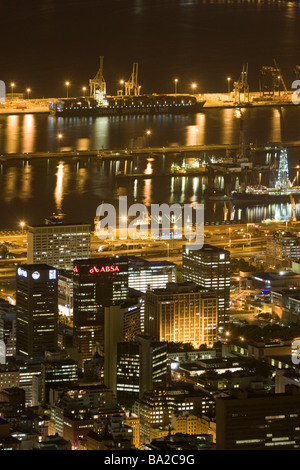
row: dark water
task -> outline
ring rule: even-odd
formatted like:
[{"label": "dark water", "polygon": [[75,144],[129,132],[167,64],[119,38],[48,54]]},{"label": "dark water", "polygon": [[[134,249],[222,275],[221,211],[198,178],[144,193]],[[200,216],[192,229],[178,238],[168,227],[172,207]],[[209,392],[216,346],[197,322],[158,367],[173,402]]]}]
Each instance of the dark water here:
[{"label": "dark water", "polygon": [[[0,67],[2,80],[16,83],[16,92],[24,91],[29,85],[32,89],[32,97],[49,96],[62,96],[65,92],[64,81],[71,80],[70,93],[76,95],[97,71],[99,54],[104,56],[104,73],[109,93],[115,93],[120,79],[129,79],[133,62],[139,62],[139,80],[143,92],[174,92],[174,77],[178,78],[178,92],[189,92],[191,83],[196,81],[199,92],[226,92],[228,75],[234,80],[239,77],[243,63],[249,63],[250,90],[257,90],[261,65],[273,65],[273,57],[277,60],[288,88],[295,78],[294,66],[298,64],[300,39],[300,7],[298,2],[275,1],[211,0],[86,0],[82,2],[75,0],[24,0],[21,7],[16,1],[3,1],[0,5],[0,16],[8,20],[2,22],[0,35],[5,45],[1,50]],[[93,221],[97,206],[102,202],[116,202],[119,195],[127,194],[130,202],[182,202],[203,201],[202,181],[191,177],[183,179],[158,178],[128,182],[118,188],[114,176],[121,166],[117,161],[100,164],[94,159],[78,161],[40,160],[27,165],[22,162],[11,162],[0,165],[0,227],[17,227],[21,219],[29,223],[41,223],[52,211],[63,210],[67,221]],[[238,142],[240,123],[234,116],[232,110],[204,110],[195,116],[104,117],[95,119],[56,118],[45,115],[35,116],[0,116],[0,153],[79,149],[141,147],[148,144],[153,146],[234,143]],[[300,140],[300,107],[293,106],[280,111],[276,109],[255,109],[245,111],[245,140],[254,143],[279,142],[283,140]],[[237,207],[234,217],[250,221],[276,217],[286,218],[292,211],[289,204],[251,208]],[[163,159],[136,162],[138,170],[160,172],[171,165],[173,156],[167,156]],[[223,205],[206,202],[206,219],[219,220],[223,219]],[[296,165],[300,163],[299,148],[289,149],[290,179],[294,178]],[[148,141],[145,132],[150,129],[151,135]],[[57,136],[59,132],[64,136],[60,141]]]},{"label": "dark water", "polygon": [[16,91],[22,92],[30,85],[33,97],[61,96],[65,91],[64,81],[70,80],[70,93],[77,94],[97,72],[100,55],[104,56],[104,74],[109,94],[115,94],[120,79],[129,79],[133,62],[139,62],[139,80],[143,92],[169,92],[174,90],[174,77],[178,78],[178,92],[190,91],[191,82],[196,82],[201,92],[227,91],[227,76],[235,80],[239,77],[243,63],[249,63],[249,77],[251,89],[258,90],[259,72],[262,65],[272,65],[275,57],[289,86],[295,77],[293,70],[299,61],[300,32],[299,28],[300,10],[298,1],[291,2],[276,0],[83,0],[22,0],[2,0],[0,4],[1,29],[0,34],[1,39],[0,78],[8,84],[13,80],[16,84]]},{"label": "dark water", "polygon": [[[32,224],[41,223],[45,217],[52,213],[61,211],[66,214],[66,221],[86,221],[92,223],[98,206],[103,202],[110,202],[117,206],[119,195],[128,195],[128,203],[141,202],[148,206],[152,203],[178,203],[205,202],[206,211],[205,220],[221,221],[224,216],[222,203],[215,204],[204,198],[203,190],[207,185],[207,180],[191,176],[183,178],[157,176],[152,179],[120,181],[116,179],[116,174],[124,169],[124,161],[110,161],[100,162],[95,158],[82,158],[78,161],[67,159],[40,159],[28,163],[21,161],[11,161],[0,164],[1,227],[17,227],[20,219]],[[151,128],[150,145],[233,143],[237,143],[239,138],[239,120],[234,117],[232,110],[207,110],[195,116],[182,116],[136,117],[84,119],[58,119],[44,115],[12,116],[1,117],[1,153],[18,152],[46,151],[75,148],[79,149],[96,148],[126,148],[147,145],[145,130]],[[282,110],[281,115],[277,109],[255,109],[245,111],[245,141],[259,143],[280,142],[282,134],[288,140],[299,140],[300,116],[300,108],[293,106]],[[292,213],[290,204],[271,205],[254,207],[236,206],[233,216],[235,220],[257,221],[268,218],[286,218]],[[172,163],[177,158],[173,154],[151,158],[136,158],[128,167],[128,172],[161,174],[169,171]],[[300,164],[299,148],[291,148],[288,153],[290,166],[290,180],[296,176],[296,165]],[[223,151],[209,152],[207,156],[223,156]],[[58,142],[57,132],[63,132],[63,142]],[[199,153],[199,157],[203,157],[203,153]]]}]

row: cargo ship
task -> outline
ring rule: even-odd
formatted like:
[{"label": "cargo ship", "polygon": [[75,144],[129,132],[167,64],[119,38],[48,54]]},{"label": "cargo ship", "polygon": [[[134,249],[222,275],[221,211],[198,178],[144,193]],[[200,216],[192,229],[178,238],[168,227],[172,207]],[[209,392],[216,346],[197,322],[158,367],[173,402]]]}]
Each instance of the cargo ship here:
[{"label": "cargo ship", "polygon": [[56,116],[91,116],[95,117],[100,116],[108,116],[158,114],[190,114],[199,112],[204,107],[205,101],[198,101],[196,97],[192,95],[184,94],[179,95],[177,94],[148,94],[150,95],[114,96],[106,96],[102,102],[91,97],[69,98],[58,99],[49,102],[49,110],[51,115]]},{"label": "cargo ship", "polygon": [[300,187],[278,188],[270,188],[263,186],[248,186],[245,191],[240,191],[236,190],[231,192],[231,200],[248,203],[263,203],[274,202],[279,203],[290,202],[292,197],[296,200],[300,200]]}]

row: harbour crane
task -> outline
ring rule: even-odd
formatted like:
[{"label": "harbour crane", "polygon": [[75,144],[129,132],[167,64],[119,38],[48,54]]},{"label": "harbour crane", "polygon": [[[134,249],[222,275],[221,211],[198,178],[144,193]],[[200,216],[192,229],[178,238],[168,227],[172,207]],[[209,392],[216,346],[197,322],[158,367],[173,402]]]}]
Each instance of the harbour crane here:
[{"label": "harbour crane", "polygon": [[98,71],[95,77],[94,78],[89,80],[90,92],[90,96],[92,96],[96,100],[97,92],[104,96],[106,95],[106,83],[103,74],[103,61],[104,57],[100,55],[100,66]]},{"label": "harbour crane", "polygon": [[248,73],[248,63],[244,64],[243,63],[243,68],[239,78],[238,81],[234,82],[234,99],[235,103],[248,102],[249,102],[249,94]]},{"label": "harbour crane", "polygon": [[129,79],[125,84],[125,95],[132,95],[136,96],[140,95],[140,88],[141,88],[138,84],[138,63],[134,62],[136,63],[133,63],[133,68],[132,73]]}]

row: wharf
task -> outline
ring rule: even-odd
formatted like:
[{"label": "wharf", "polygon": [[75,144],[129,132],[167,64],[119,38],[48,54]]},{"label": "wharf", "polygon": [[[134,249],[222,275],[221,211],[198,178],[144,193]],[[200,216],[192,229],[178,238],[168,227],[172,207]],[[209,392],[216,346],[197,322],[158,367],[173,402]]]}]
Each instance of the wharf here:
[{"label": "wharf", "polygon": [[[253,92],[249,93],[249,99],[239,102],[235,101],[233,93],[208,93],[193,95],[200,101],[205,101],[204,107],[200,112],[206,109],[215,109],[238,108],[278,107],[295,106],[292,100],[293,91],[289,91],[275,96],[263,96],[258,92]],[[5,105],[0,107],[0,115],[7,115],[38,114],[50,114],[49,105],[50,101],[54,102],[63,98],[45,98],[37,100],[23,100],[20,102],[10,102]]]},{"label": "wharf", "polygon": [[[199,152],[216,151],[234,151],[239,148],[239,144],[209,144],[207,145],[190,145],[163,147],[151,147],[119,149],[114,149],[110,150],[106,149],[76,150],[76,149],[64,151],[24,153],[9,153],[0,155],[0,162],[15,160],[32,160],[40,158],[48,158],[66,159],[70,158],[76,160],[83,158],[96,157],[100,160],[123,160],[130,159],[134,157],[154,157],[166,154],[172,154],[173,157],[182,156],[199,157]],[[260,152],[274,150],[282,147],[287,148],[296,148],[300,147],[300,140],[295,141],[273,142],[258,145],[250,144],[245,144],[245,149],[254,152]]]}]

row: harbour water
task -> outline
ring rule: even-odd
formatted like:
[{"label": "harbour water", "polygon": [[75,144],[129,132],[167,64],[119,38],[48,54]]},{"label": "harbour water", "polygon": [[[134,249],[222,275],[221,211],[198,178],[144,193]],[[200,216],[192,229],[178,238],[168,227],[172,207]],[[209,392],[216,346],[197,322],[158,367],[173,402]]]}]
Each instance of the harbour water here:
[{"label": "harbour water", "polygon": [[[195,82],[199,93],[219,92],[226,93],[228,84],[227,78],[231,76],[231,85],[240,75],[243,63],[249,63],[250,91],[258,90],[260,68],[264,65],[273,65],[273,57],[277,60],[288,89],[295,78],[294,67],[298,65],[300,36],[300,3],[280,0],[130,0],[124,5],[124,0],[115,0],[113,8],[111,0],[85,0],[84,5],[78,0],[44,0],[37,5],[35,1],[25,0],[22,10],[15,10],[12,1],[3,5],[3,17],[14,18],[13,22],[2,22],[2,36],[10,38],[2,52],[3,69],[1,79],[8,83],[13,79],[16,83],[16,92],[31,87],[31,98],[61,96],[66,93],[65,80],[70,80],[70,96],[78,95],[98,69],[98,55],[104,55],[104,73],[109,94],[115,94],[121,78],[129,79],[133,62],[139,62],[139,79],[143,93],[174,93],[174,78],[178,77],[178,93],[191,93],[191,83]],[[203,180],[195,177],[182,178],[156,177],[144,180],[128,181],[118,188],[114,177],[121,167],[118,161],[99,162],[95,159],[66,160],[62,157],[54,160],[14,161],[0,163],[0,228],[18,228],[20,219],[32,224],[43,222],[44,217],[55,211],[65,212],[67,221],[86,221],[92,223],[98,206],[103,201],[116,203],[119,194],[128,194],[129,202],[180,202],[203,201]],[[179,145],[239,143],[240,121],[235,117],[233,109],[210,109],[193,116],[135,116],[88,118],[57,118],[46,115],[22,115],[0,116],[0,154],[68,150],[133,148],[159,146]],[[265,144],[275,142],[300,140],[300,106],[289,106],[280,113],[278,109],[247,109],[244,113],[244,137],[246,142]],[[257,221],[268,218],[288,218],[291,212],[291,204],[278,204],[236,207],[233,216],[248,221]],[[176,157],[167,156],[134,162],[140,174],[145,171],[160,174],[162,170],[170,167]],[[206,200],[205,220],[223,220],[223,203]],[[291,181],[297,175],[295,166],[300,163],[299,147],[288,150]],[[56,30],[63,34],[59,41],[48,42]],[[114,35],[115,30],[122,39],[122,47]],[[24,59],[15,61],[16,49]],[[16,37],[24,37],[27,41],[16,43]],[[33,34],[28,36],[28,28],[32,28]]]},{"label": "harbour water", "polygon": [[[35,224],[43,222],[44,217],[54,212],[64,212],[67,221],[86,221],[92,224],[98,205],[104,201],[117,205],[119,195],[128,195],[128,203],[141,202],[148,206],[152,203],[205,203],[205,221],[222,221],[224,217],[224,203],[208,200],[204,191],[207,186],[205,178],[192,175],[183,178],[160,175],[169,171],[174,161],[182,162],[184,155],[176,155],[176,145],[239,143],[240,123],[231,109],[205,110],[194,116],[149,116],[97,118],[56,118],[45,115],[1,116],[0,124],[1,140],[1,153],[52,151],[62,150],[61,158],[38,159],[34,161],[8,161],[0,164],[0,185],[1,213],[0,228],[17,228],[20,220]],[[256,143],[280,142],[284,134],[284,140],[294,141],[299,139],[300,117],[300,107],[283,108],[281,118],[278,109],[246,109],[244,115],[245,141]],[[131,179],[122,182],[115,177],[124,167],[124,161],[101,161],[97,158],[63,159],[63,151],[73,149],[124,148],[148,146],[174,145],[174,154],[152,155],[149,147],[149,158],[134,158],[129,169],[134,172],[153,174],[151,179]],[[270,218],[288,218],[291,214],[291,203],[256,205],[249,206],[234,204],[232,219],[252,222]],[[295,147],[288,150],[291,181],[297,174],[296,165],[300,164],[299,148]],[[145,133],[148,128],[152,131],[150,136]],[[300,216],[300,208],[297,204],[297,212]],[[62,139],[57,138],[58,133],[62,134]],[[220,152],[214,152],[215,156],[220,156]],[[212,151],[205,156],[212,157]],[[200,151],[199,158],[205,157]]]}]

